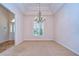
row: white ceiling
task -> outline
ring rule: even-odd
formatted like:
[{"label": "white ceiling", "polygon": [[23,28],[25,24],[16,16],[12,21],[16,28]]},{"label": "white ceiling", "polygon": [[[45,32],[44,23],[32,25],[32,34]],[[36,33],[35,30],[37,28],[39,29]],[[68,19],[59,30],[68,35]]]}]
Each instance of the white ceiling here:
[{"label": "white ceiling", "polygon": [[[37,15],[39,10],[39,3],[18,3],[14,5],[18,6],[16,7],[19,8],[20,11],[25,15]],[[55,12],[62,7],[60,6],[64,6],[63,5],[62,3],[40,3],[40,7],[42,15],[54,15],[52,14],[57,13]]]}]

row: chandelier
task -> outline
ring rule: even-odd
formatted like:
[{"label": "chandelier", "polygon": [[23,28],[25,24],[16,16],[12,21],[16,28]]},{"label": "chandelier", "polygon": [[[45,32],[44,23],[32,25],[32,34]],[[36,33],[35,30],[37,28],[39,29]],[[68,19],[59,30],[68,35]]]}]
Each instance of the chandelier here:
[{"label": "chandelier", "polygon": [[45,21],[45,19],[42,15],[40,6],[40,2],[38,8],[39,8],[37,18],[36,16],[35,20],[37,23],[41,23]]}]

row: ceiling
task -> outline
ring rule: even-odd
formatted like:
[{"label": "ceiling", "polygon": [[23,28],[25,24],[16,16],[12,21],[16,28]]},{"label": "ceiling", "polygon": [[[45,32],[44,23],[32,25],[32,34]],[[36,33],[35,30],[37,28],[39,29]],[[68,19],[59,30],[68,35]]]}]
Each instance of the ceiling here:
[{"label": "ceiling", "polygon": [[[18,7],[20,11],[25,15],[37,15],[39,10],[39,3],[17,3],[15,4],[17,7],[17,9]],[[40,3],[40,8],[42,15],[52,15],[56,13],[63,5],[62,3]]]}]

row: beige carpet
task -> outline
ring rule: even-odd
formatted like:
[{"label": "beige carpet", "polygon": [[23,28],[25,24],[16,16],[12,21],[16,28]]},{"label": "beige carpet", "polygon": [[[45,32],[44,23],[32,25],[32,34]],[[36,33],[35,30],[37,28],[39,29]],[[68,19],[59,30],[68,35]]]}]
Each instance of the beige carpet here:
[{"label": "beige carpet", "polygon": [[76,56],[76,54],[67,49],[53,41],[26,41],[22,43],[17,46],[11,48],[0,54],[1,55],[5,55],[10,56],[8,55],[17,56]]}]

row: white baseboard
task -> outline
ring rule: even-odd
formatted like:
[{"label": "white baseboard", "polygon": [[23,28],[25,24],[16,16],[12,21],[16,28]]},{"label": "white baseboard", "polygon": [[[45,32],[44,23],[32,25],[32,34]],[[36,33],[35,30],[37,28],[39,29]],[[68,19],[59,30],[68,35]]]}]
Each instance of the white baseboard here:
[{"label": "white baseboard", "polygon": [[60,42],[56,41],[57,43],[63,46],[76,54],[79,55],[79,53],[72,49],[66,45]]},{"label": "white baseboard", "polygon": [[15,46],[16,46],[22,43],[24,40],[22,41],[17,42],[15,39]]},{"label": "white baseboard", "polygon": [[32,41],[30,40],[34,41],[32,40],[37,41],[45,41],[43,40],[47,41],[52,40],[54,39],[23,39],[26,41]]}]

